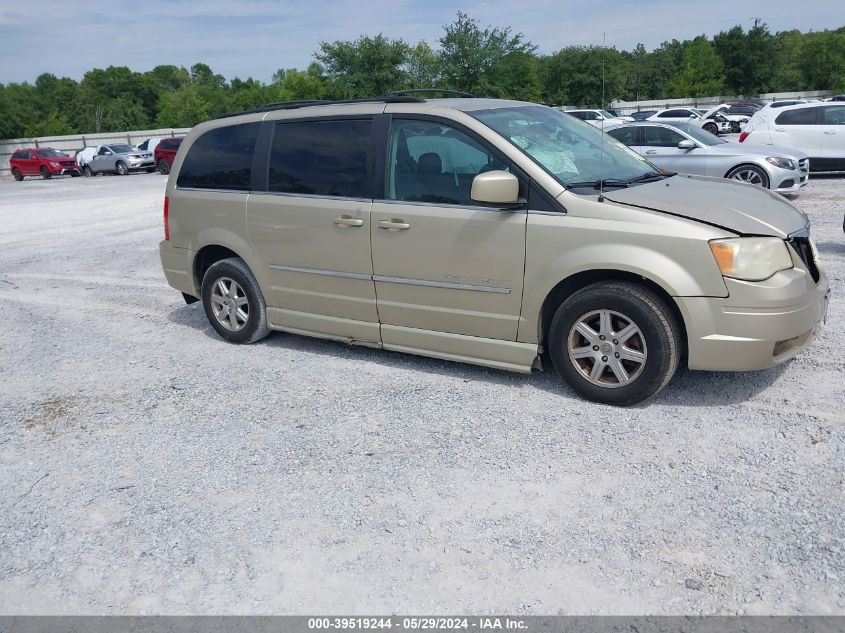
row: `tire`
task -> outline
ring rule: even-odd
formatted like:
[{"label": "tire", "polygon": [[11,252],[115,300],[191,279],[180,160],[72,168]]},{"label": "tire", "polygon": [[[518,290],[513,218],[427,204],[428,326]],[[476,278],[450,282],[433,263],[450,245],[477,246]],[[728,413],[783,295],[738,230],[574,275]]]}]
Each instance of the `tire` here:
[{"label": "tire", "polygon": [[158,170],[161,174],[166,175],[170,173],[170,167],[166,160],[162,158],[158,162]]},{"label": "tire", "polygon": [[761,168],[757,166],[748,164],[749,165],[740,165],[732,169],[726,176],[726,178],[740,181],[759,186],[768,189],[770,184],[768,174]]},{"label": "tire", "polygon": [[73,171],[69,173],[71,177],[78,177],[81,175],[79,171]]},{"label": "tire", "polygon": [[713,134],[718,134],[718,127],[713,123],[707,123],[703,125],[703,129]]},{"label": "tire", "polygon": [[[647,288],[630,282],[599,282],[588,286],[574,293],[559,306],[551,323],[548,340],[551,359],[559,375],[584,398],[605,404],[627,406],[643,401],[662,390],[675,373],[681,356],[680,329],[673,313],[663,299]],[[628,331],[627,338],[613,338]]]},{"label": "tire", "polygon": [[737,134],[740,133],[740,126],[738,122],[734,121],[733,121],[731,122],[730,123],[730,129],[731,133]]},{"label": "tire", "polygon": [[17,181],[22,181],[24,177],[22,173],[20,172],[18,168],[13,168],[12,171],[11,169],[13,178]]},{"label": "tire", "polygon": [[[210,265],[203,278],[201,292],[201,297],[206,315],[211,325],[223,339],[232,343],[247,344],[255,342],[267,336],[270,332],[266,316],[266,304],[259,286],[252,272],[241,258],[228,258]],[[232,299],[245,300],[243,304],[236,304],[240,309],[233,313],[230,308]],[[230,295],[233,289],[232,283],[236,284],[234,296]]]},{"label": "tire", "polygon": [[128,174],[128,169],[126,163],[122,161],[117,161],[115,168],[115,173],[118,175],[123,176]]},{"label": "tire", "polygon": [[52,178],[52,175],[50,171],[44,166],[42,166],[39,171],[43,179],[47,180]]},{"label": "tire", "polygon": [[86,165],[83,166],[83,175],[87,177],[91,177],[95,175],[90,166],[86,164]]},{"label": "tire", "polygon": [[156,171],[156,168],[154,167],[150,167],[152,168],[146,168],[145,170],[148,174],[152,173]]}]

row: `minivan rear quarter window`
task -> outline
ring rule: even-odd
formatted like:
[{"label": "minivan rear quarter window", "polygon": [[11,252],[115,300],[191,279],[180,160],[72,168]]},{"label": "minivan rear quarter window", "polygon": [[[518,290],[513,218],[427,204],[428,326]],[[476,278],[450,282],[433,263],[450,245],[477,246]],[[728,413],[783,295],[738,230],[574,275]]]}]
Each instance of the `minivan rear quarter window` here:
[{"label": "minivan rear quarter window", "polygon": [[368,175],[367,161],[372,119],[344,119],[289,122],[278,123],[274,131],[269,170],[269,190],[275,192],[317,195],[335,197],[371,198],[371,179]]},{"label": "minivan rear quarter window", "polygon": [[176,187],[198,188],[220,190],[249,191],[251,184],[251,168],[254,149],[258,132],[258,123],[249,123],[212,129],[201,136],[191,146],[181,168]]}]

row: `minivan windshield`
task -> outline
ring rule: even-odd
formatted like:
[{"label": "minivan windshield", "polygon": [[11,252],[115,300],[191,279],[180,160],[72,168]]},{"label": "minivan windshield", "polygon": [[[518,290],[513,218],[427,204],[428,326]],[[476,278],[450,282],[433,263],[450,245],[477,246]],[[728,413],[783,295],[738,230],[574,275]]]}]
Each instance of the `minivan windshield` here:
[{"label": "minivan windshield", "polygon": [[466,112],[511,142],[567,188],[627,187],[668,176],[648,161],[598,129],[558,110],[541,105],[528,105]]}]

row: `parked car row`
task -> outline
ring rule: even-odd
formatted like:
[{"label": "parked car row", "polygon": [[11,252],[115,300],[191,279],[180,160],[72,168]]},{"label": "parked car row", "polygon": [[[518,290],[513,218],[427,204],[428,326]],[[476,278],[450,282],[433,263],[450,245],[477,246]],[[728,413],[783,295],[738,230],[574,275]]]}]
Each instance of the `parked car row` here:
[{"label": "parked car row", "polygon": [[51,179],[54,175],[91,176],[102,174],[125,175],[132,172],[146,171],[148,173],[158,170],[161,174],[168,174],[178,149],[184,137],[170,137],[162,139],[147,139],[137,146],[121,143],[85,147],[77,151],[75,157],[49,147],[19,149],[14,152],[10,160],[10,168],[14,179],[19,181],[28,176],[40,176],[45,179]]},{"label": "parked car row", "polygon": [[780,193],[796,193],[808,183],[810,159],[804,152],[768,146],[746,145],[726,141],[689,122],[660,123],[648,121],[617,126],[607,131],[608,135],[621,142],[666,171],[731,179],[749,183]]}]

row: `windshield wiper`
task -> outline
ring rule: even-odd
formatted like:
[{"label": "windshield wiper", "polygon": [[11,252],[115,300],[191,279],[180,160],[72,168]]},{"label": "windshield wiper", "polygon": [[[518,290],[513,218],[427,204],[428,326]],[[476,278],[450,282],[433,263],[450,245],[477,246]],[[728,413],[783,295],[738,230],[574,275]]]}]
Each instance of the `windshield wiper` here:
[{"label": "windshield wiper", "polygon": [[654,180],[658,180],[675,175],[675,173],[669,172],[648,172],[636,177],[632,178],[627,181],[629,183],[648,182]]},{"label": "windshield wiper", "polygon": [[612,178],[607,178],[605,179],[601,179],[590,181],[581,181],[565,184],[569,188],[575,188],[590,187],[599,190],[600,188],[615,187],[629,187],[629,181],[627,180]]}]

